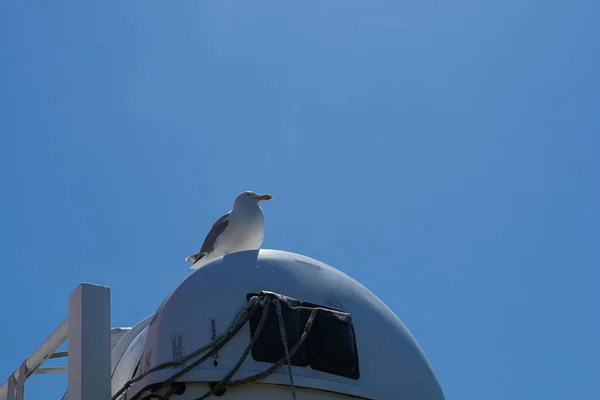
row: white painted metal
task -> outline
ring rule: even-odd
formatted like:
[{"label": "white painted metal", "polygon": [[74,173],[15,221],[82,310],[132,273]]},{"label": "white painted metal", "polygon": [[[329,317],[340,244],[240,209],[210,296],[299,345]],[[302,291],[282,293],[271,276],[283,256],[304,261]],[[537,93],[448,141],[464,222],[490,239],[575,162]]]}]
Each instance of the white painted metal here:
[{"label": "white painted metal", "polygon": [[[23,364],[18,369],[13,372],[0,388],[0,400],[15,400],[15,393],[18,390],[17,396],[24,392],[22,389],[26,380],[32,374],[41,374],[60,373],[69,371],[67,367],[57,367],[39,368],[48,359],[59,358],[68,356],[68,352],[64,351],[55,353],[56,349],[67,339],[69,327],[68,317],[61,323]],[[110,328],[110,343],[111,349],[118,346],[132,329],[129,327]],[[151,315],[137,325],[144,325],[135,332],[139,333],[139,331],[151,321]],[[135,338],[136,334],[129,335],[130,339],[124,347],[126,349],[129,342]],[[111,364],[111,371],[115,368]]]},{"label": "white painted metal", "polygon": [[110,335],[111,331],[110,322],[110,290],[106,287],[83,283],[74,290],[69,299],[68,360],[68,392],[71,400],[106,400],[110,398],[110,355],[111,345]]},{"label": "white painted metal", "polygon": [[[113,339],[111,340],[112,344],[111,357],[111,372],[112,370],[111,383],[113,386],[115,381],[112,377],[115,375],[115,370],[118,365],[121,369],[128,364],[125,362],[121,363],[120,361],[126,351],[128,356],[127,359],[131,359],[131,352],[130,348],[133,341],[139,341],[139,335],[150,322],[154,316],[150,315],[132,328],[116,328],[125,330],[126,332],[116,344]],[[61,398],[61,400],[69,400],[68,392],[66,392]],[[116,331],[114,327],[111,331],[112,332]],[[143,341],[142,343],[142,351],[143,349]]]},{"label": "white painted metal", "polygon": [[[256,384],[250,384],[242,386],[228,389],[222,397],[209,396],[209,400],[217,400],[221,399],[234,400],[293,400],[291,388],[286,386]],[[360,398],[352,397],[342,394],[316,390],[308,388],[296,388],[297,399],[302,400],[360,400]],[[184,395],[174,396],[169,400],[191,400],[196,399],[207,392],[209,389],[209,384],[192,383],[187,385]],[[389,400],[412,400],[414,399],[396,398]],[[161,391],[156,392],[156,394],[164,394],[166,390],[162,389]],[[382,399],[373,399],[376,400],[384,400]]]},{"label": "white painted metal", "polygon": [[27,366],[26,368],[26,363],[23,363],[20,367],[19,372],[19,376],[17,380],[16,395],[16,400],[24,400],[24,388],[26,377],[28,373]]},{"label": "white painted metal", "polygon": [[[306,301],[352,313],[360,363],[360,379],[354,380],[324,373],[307,368],[293,367],[297,395],[304,400],[337,400],[352,398],[387,400],[407,399],[416,400],[443,400],[444,396],[434,373],[419,346],[403,324],[377,297],[353,279],[324,263],[293,253],[270,250],[239,252],[216,260],[195,271],[166,298],[157,314],[147,317],[132,328],[110,328],[110,290],[105,287],[83,284],[76,288],[69,299],[69,315],[32,355],[8,379],[0,388],[0,400],[22,400],[24,381],[33,373],[68,372],[68,392],[62,400],[107,400],[130,378],[139,362],[138,374],[160,363],[191,352],[209,342],[213,336],[226,330],[233,318],[246,302],[246,294],[268,290]],[[186,393],[176,398],[183,400],[196,398],[208,390],[207,382],[220,380],[237,361],[250,339],[249,327],[245,326],[218,354],[218,365],[208,362],[191,371],[179,380],[187,383]],[[277,400],[291,397],[287,369],[283,368],[258,383],[227,389],[227,398],[233,400]],[[179,369],[170,368],[151,374],[132,386],[127,399],[149,384],[162,381]],[[65,352],[53,353],[69,337],[68,367],[39,368],[46,359],[66,356]],[[271,364],[255,362],[250,355],[233,379],[237,379],[266,370]]]},{"label": "white painted metal", "polygon": [[[211,342],[211,338],[224,332],[246,302],[246,295],[264,290],[273,291],[306,302],[335,308],[352,314],[360,363],[360,379],[354,380],[317,371],[310,368],[293,367],[294,379],[297,387],[361,398],[383,400],[409,399],[414,400],[444,400],[442,390],[429,363],[413,337],[395,314],[372,293],[355,280],[326,264],[298,254],[272,250],[237,252],[202,266],[179,285],[164,304],[156,319],[140,339],[144,341],[144,348],[137,374],[193,351]],[[208,362],[195,368],[179,380],[196,384],[220,380],[234,366],[250,340],[249,328],[247,324],[218,354],[218,365]],[[277,385],[289,385],[287,369],[283,368],[261,381],[261,398],[268,398]],[[178,368],[168,368],[151,374],[132,386],[127,399],[151,384],[164,381],[176,372]],[[137,352],[130,361],[125,353],[118,363],[127,362],[129,366],[121,370],[118,365],[113,378],[112,394],[117,389],[116,380],[125,381],[131,377],[140,357]],[[270,366],[248,357],[233,379],[238,379],[261,372]],[[227,394],[230,399],[249,399],[244,389],[240,388]],[[314,398],[335,399],[321,394]]]},{"label": "white painted metal", "polygon": [[[63,321],[48,338],[33,354],[33,355],[26,360],[27,370],[32,371],[38,367],[53,354],[56,349],[66,340],[68,332],[68,318],[65,318]],[[18,375],[14,377],[18,379]]]},{"label": "white painted metal", "polygon": [[[29,371],[33,371],[39,367],[44,361],[50,357],[53,353],[67,338],[68,326],[68,319],[65,319],[31,356],[25,360],[25,364],[28,370]],[[0,387],[0,400],[4,400],[8,398],[9,387],[8,386],[10,379]],[[11,375],[15,380],[19,380],[20,368]]]},{"label": "white painted metal", "polygon": [[133,328],[129,327],[119,327],[117,328],[111,328],[110,332],[111,352],[115,345]]},{"label": "white painted metal", "polygon": [[68,372],[68,367],[51,367],[41,368],[41,367],[32,372],[35,374],[44,374],[61,373]]},{"label": "white painted metal", "polygon": [[7,400],[14,400],[15,398],[16,381],[13,375],[11,375],[8,379],[6,383],[7,388],[6,397]]},{"label": "white painted metal", "polygon": [[117,364],[134,339],[136,339],[142,330],[152,321],[153,315],[150,315],[144,319],[132,328],[129,328],[126,334],[113,347],[111,351],[111,374],[114,374]]},{"label": "white painted metal", "polygon": [[148,329],[147,325],[134,339],[130,344],[124,353],[123,356],[116,365],[111,382],[111,394],[113,394],[119,390],[132,376],[133,372],[138,364],[143,353]]},{"label": "white painted metal", "polygon": [[[25,375],[25,379],[29,379],[27,375],[34,374],[42,374],[66,372],[66,367],[40,368],[44,361],[48,359],[60,358],[68,356],[68,352],[53,352],[67,339],[68,329],[68,317],[59,326],[44,342],[34,353],[34,354],[25,361],[29,373]],[[113,348],[133,329],[129,327],[118,327],[116,328],[111,328],[111,348]],[[9,388],[8,386],[10,379],[8,379],[0,388],[0,400],[15,400],[8,398]],[[14,386],[20,376],[20,368],[10,375],[15,379]],[[137,325],[146,324],[142,328],[150,322],[152,316],[150,316]],[[111,371],[114,370],[114,365],[111,365]],[[131,341],[135,336],[130,335]]]},{"label": "white painted metal", "polygon": [[56,352],[51,355],[48,359],[53,359],[66,357],[68,356],[68,352],[67,351],[63,351],[61,352]]}]

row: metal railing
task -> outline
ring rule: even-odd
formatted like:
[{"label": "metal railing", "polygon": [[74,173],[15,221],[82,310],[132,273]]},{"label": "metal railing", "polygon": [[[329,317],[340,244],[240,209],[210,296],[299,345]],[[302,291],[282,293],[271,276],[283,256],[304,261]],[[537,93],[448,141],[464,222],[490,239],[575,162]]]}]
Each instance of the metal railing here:
[{"label": "metal railing", "polygon": [[[26,359],[7,379],[0,388],[0,400],[23,400],[26,380],[34,373],[49,373],[68,372],[68,386],[69,400],[106,400],[111,398],[110,387],[111,363],[110,356],[111,346],[110,305],[110,291],[107,287],[83,283],[74,290],[69,298],[69,315],[50,335],[31,356]],[[47,359],[68,357],[68,367],[56,367],[40,368]],[[122,328],[115,328],[115,339],[119,340],[127,330]],[[55,352],[63,343],[68,339],[68,352]],[[83,380],[87,381],[85,387],[81,384]]]}]

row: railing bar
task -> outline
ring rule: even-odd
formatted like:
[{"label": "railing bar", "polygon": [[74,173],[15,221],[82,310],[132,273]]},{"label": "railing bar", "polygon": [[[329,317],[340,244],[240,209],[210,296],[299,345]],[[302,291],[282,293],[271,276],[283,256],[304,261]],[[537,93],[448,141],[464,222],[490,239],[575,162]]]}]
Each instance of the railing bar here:
[{"label": "railing bar", "polygon": [[68,351],[64,351],[60,352],[56,352],[49,356],[48,359],[60,358],[67,357],[68,357]]},{"label": "railing bar", "polygon": [[62,367],[45,367],[39,368],[34,371],[34,374],[42,374],[61,373],[68,372],[68,367],[64,366],[60,366]]},{"label": "railing bar", "polygon": [[28,374],[28,370],[25,361],[20,367],[19,372],[19,376],[17,380],[16,395],[16,400],[24,400],[24,395],[25,381]]}]

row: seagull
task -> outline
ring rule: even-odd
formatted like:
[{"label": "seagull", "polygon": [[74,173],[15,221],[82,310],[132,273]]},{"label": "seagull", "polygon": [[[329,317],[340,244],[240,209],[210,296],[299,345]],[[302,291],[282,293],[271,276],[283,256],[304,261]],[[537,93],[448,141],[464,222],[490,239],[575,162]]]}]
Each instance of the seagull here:
[{"label": "seagull", "polygon": [[185,260],[193,262],[189,269],[196,269],[210,261],[228,254],[241,251],[258,249],[262,244],[264,237],[264,215],[259,205],[260,201],[270,200],[274,197],[269,194],[259,195],[252,191],[244,191],[237,196],[231,210],[216,221],[207,235],[199,252],[189,256]]}]

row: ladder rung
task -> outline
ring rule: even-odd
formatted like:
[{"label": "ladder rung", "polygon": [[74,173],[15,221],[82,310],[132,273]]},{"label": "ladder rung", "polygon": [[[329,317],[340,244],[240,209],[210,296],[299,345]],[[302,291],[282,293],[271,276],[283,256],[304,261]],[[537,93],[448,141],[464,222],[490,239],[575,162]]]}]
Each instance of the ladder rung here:
[{"label": "ladder rung", "polygon": [[61,373],[66,372],[68,371],[68,367],[46,367],[42,368],[38,368],[32,372],[35,374],[42,374]]},{"label": "ladder rung", "polygon": [[68,357],[68,351],[65,351],[61,352],[56,352],[50,355],[48,358],[49,359],[59,358]]}]

